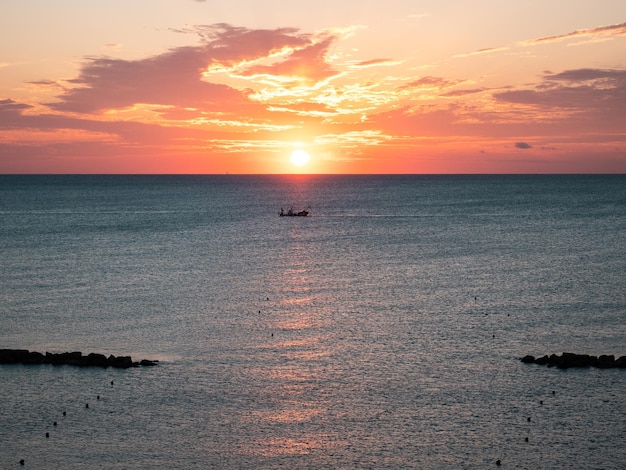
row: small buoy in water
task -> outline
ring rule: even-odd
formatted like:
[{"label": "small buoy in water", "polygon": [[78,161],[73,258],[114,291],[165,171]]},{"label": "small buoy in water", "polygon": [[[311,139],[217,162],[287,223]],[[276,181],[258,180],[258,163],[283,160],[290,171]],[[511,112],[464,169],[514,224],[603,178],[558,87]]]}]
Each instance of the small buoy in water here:
[{"label": "small buoy in water", "polygon": [[66,416],[66,411],[63,411],[62,415],[63,413],[63,416]]},{"label": "small buoy in water", "polygon": [[272,338],[274,336],[272,332],[271,335]]},{"label": "small buoy in water", "polygon": [[528,417],[527,420],[529,422],[531,422],[531,417]]},{"label": "small buoy in water", "polygon": [[85,406],[85,408],[89,408],[89,404],[87,403]]},{"label": "small buoy in water", "polygon": [[100,400],[100,395],[97,395],[97,400]]},{"label": "small buoy in water", "polygon": [[23,465],[21,466],[25,465],[25,463],[24,459],[21,459],[19,463],[21,464],[19,465]]},{"label": "small buoy in water", "polygon": [[540,405],[543,405],[543,400],[540,400]]},{"label": "small buoy in water", "polygon": [[113,380],[109,383],[112,385],[114,385],[114,381]]},{"label": "small buoy in water", "polygon": [[552,395],[555,395],[555,391],[552,391]]},{"label": "small buoy in water", "polygon": [[45,434],[46,438],[49,438],[49,432],[46,432],[46,436]]},{"label": "small buoy in water", "polygon": [[525,442],[529,442],[529,438],[527,436],[525,439]]},{"label": "small buoy in water", "polygon": [[499,466],[501,465],[501,461],[499,459],[496,461],[496,465]]},{"label": "small buoy in water", "polygon": [[57,422],[55,420],[53,423],[53,426],[57,426]]}]

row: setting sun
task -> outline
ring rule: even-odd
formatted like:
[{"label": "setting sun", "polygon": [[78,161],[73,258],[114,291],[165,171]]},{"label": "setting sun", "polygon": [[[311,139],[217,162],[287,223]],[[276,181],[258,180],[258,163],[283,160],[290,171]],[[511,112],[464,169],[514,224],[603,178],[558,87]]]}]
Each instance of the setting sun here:
[{"label": "setting sun", "polygon": [[291,154],[290,159],[291,163],[295,165],[300,167],[305,165],[306,164],[307,164],[310,159],[310,155],[305,151],[301,149],[295,149]]}]

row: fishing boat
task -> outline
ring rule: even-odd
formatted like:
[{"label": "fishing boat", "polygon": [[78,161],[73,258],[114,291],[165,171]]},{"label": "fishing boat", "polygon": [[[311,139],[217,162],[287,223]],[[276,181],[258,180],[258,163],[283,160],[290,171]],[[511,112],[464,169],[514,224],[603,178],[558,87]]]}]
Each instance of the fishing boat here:
[{"label": "fishing boat", "polygon": [[282,207],[281,210],[279,214],[279,216],[283,217],[284,216],[296,216],[307,217],[310,212],[310,207],[308,207],[309,210],[294,211],[294,209],[290,208],[286,213]]}]

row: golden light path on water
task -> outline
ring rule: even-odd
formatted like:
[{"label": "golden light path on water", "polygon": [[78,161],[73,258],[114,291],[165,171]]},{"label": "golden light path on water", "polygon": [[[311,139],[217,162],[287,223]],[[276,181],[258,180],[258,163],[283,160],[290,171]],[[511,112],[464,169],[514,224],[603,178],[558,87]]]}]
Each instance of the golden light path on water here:
[{"label": "golden light path on water", "polygon": [[[285,263],[282,279],[278,280],[284,288],[284,296],[267,319],[273,331],[265,344],[260,346],[264,355],[271,356],[270,362],[275,364],[272,369],[257,369],[253,374],[258,376],[254,379],[268,384],[269,404],[250,411],[247,425],[272,431],[250,440],[246,450],[249,454],[269,458],[288,456],[308,455],[315,452],[332,453],[333,449],[346,445],[338,442],[337,438],[323,431],[323,423],[330,422],[332,412],[325,398],[328,394],[327,386],[328,374],[332,374],[332,356],[338,353],[331,348],[332,342],[327,332],[332,325],[329,316],[320,311],[315,290],[319,289],[320,278],[314,263],[307,259],[311,256],[293,239],[290,249],[284,259]],[[296,149],[294,165],[301,158],[308,161],[309,155]]]}]

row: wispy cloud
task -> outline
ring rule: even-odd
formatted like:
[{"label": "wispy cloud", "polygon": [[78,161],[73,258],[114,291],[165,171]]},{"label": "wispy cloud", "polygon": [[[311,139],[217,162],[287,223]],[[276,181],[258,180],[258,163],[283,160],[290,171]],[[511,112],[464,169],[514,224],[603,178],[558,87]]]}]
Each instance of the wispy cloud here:
[{"label": "wispy cloud", "polygon": [[495,47],[489,47],[454,55],[453,58],[460,58],[504,52],[512,50],[515,46],[534,46],[547,43],[563,41],[569,39],[587,39],[584,41],[580,41],[571,45],[578,45],[587,44],[609,40],[613,37],[618,36],[626,36],[626,23],[597,27],[595,28],[578,30],[568,33],[531,39],[508,45]]},{"label": "wispy cloud", "polygon": [[380,58],[378,59],[374,59],[356,62],[349,64],[349,67],[353,69],[361,69],[374,67],[389,66],[393,66],[401,64],[401,61],[390,59]]},{"label": "wispy cloud", "polygon": [[452,57],[459,58],[475,56],[495,53],[509,50],[511,48],[503,46],[504,47],[495,47],[485,48],[465,53],[457,54]]},{"label": "wispy cloud", "polygon": [[416,80],[411,81],[402,86],[402,88],[419,88],[440,89],[447,88],[458,84],[460,82],[457,80],[452,80],[441,77],[430,76],[426,76],[420,78]]},{"label": "wispy cloud", "polygon": [[544,37],[529,40],[521,43],[527,45],[534,45],[544,43],[561,41],[566,39],[587,37],[594,36],[626,36],[626,23],[597,27],[595,28],[578,30],[563,34]]}]

